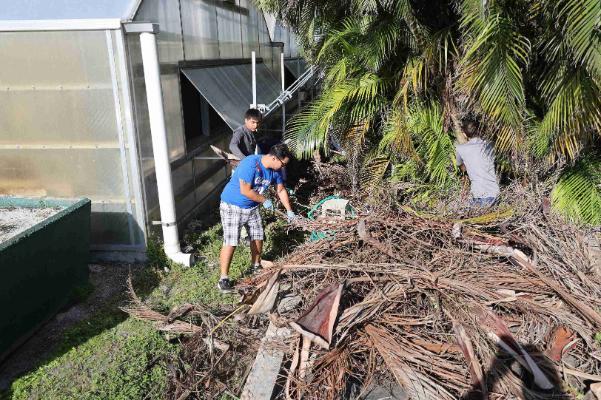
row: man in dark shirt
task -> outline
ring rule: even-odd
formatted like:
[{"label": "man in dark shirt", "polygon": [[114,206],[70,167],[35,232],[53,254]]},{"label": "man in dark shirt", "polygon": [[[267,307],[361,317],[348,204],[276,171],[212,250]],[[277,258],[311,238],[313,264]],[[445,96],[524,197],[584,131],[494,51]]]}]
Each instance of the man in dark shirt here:
[{"label": "man in dark shirt", "polygon": [[250,155],[254,154],[257,143],[255,136],[257,130],[262,120],[262,115],[259,110],[250,108],[245,113],[245,121],[243,125],[233,131],[233,135],[229,146],[230,152],[241,160]]}]

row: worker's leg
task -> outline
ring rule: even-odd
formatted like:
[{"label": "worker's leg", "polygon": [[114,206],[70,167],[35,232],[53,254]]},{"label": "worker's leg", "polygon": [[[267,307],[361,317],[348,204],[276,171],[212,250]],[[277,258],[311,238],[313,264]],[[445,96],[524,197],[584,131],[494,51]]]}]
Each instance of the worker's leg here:
[{"label": "worker's leg", "polygon": [[251,262],[253,267],[259,267],[261,262],[261,254],[263,245],[264,235],[260,213],[258,207],[253,209],[249,217],[247,224],[248,229],[251,242],[250,241],[251,257]]},{"label": "worker's leg", "polygon": [[223,244],[220,254],[220,269],[221,277],[229,277],[229,269],[236,247],[236,246],[227,245]]},{"label": "worker's leg", "polygon": [[223,232],[223,245],[220,254],[220,266],[221,278],[227,278],[229,273],[229,268],[235,249],[239,242],[241,227],[242,210],[238,207],[222,202],[220,205],[220,213]]},{"label": "worker's leg", "polygon": [[251,259],[252,265],[260,265],[261,263],[261,256],[263,244],[263,240],[251,240],[250,245],[251,255]]}]

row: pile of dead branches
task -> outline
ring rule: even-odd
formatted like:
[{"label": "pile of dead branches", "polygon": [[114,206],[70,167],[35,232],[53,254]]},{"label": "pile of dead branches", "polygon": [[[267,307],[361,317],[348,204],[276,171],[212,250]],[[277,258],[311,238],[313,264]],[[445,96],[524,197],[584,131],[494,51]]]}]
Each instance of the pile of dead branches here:
[{"label": "pile of dead branches", "polygon": [[288,369],[281,395],[288,399],[334,399],[356,397],[383,375],[395,380],[412,399],[507,398],[573,398],[601,379],[601,353],[598,333],[601,329],[601,279],[589,253],[585,231],[570,225],[550,214],[540,202],[523,198],[518,212],[504,207],[470,218],[441,218],[418,213],[409,208],[395,210],[371,208],[347,219],[300,220],[296,224],[301,230],[327,232],[324,239],[305,243],[263,273],[244,283],[245,288],[261,287],[260,309],[271,310],[282,296],[277,288],[288,287],[286,298],[300,298],[299,306],[271,313],[271,320],[281,326],[291,326],[297,334],[291,338]]},{"label": "pile of dead branches", "polygon": [[215,399],[225,395],[236,396],[241,390],[259,345],[260,340],[266,327],[264,318],[245,316],[244,312],[248,307],[244,306],[235,308],[224,305],[217,309],[208,309],[200,304],[184,304],[171,310],[168,314],[163,314],[151,308],[136,295],[130,277],[128,284],[130,299],[129,304],[122,309],[134,318],[151,323],[158,331],[163,333],[167,339],[181,343],[180,351],[165,361],[169,375],[166,397],[173,400],[196,399]]}]

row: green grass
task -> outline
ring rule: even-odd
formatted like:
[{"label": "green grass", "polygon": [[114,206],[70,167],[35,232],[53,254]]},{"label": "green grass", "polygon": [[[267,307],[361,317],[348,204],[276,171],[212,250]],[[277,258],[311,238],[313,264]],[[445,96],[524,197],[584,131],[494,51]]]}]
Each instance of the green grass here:
[{"label": "green grass", "polygon": [[[232,303],[238,300],[236,296],[221,294],[216,288],[216,284],[220,276],[218,261],[222,242],[222,230],[220,225],[217,225],[200,234],[189,234],[186,238],[187,242],[193,245],[195,252],[201,254],[201,259],[191,268],[184,268],[178,265],[170,264],[170,272],[164,275],[158,288],[151,293],[148,300],[154,309],[166,311],[185,303],[198,303],[209,306],[226,303]],[[242,246],[236,249],[230,268],[230,278],[239,279],[246,274],[250,265],[250,251],[248,246]]]},{"label": "green grass", "polygon": [[[92,317],[77,324],[67,330],[49,360],[35,370],[13,382],[10,393],[4,396],[17,400],[30,399],[164,399],[167,383],[167,361],[178,353],[178,345],[170,343],[149,324],[131,319],[117,308],[125,304],[126,298],[116,297]],[[226,303],[231,304],[238,300],[237,296],[220,294],[215,287],[219,276],[218,258],[222,240],[221,226],[217,225],[202,233],[187,235],[186,240],[203,257],[191,268],[186,268],[170,263],[165,256],[159,243],[152,242],[148,248],[149,266],[133,278],[135,292],[154,309],[165,312],[184,303],[196,303],[211,307]],[[266,228],[265,254],[267,259],[273,259],[288,251],[289,244],[302,239],[302,235],[289,235],[281,222],[272,221]],[[244,277],[250,265],[250,251],[246,245],[236,249],[229,274],[234,280]]]},{"label": "green grass", "polygon": [[47,364],[13,383],[12,388],[12,398],[16,400],[21,399],[116,399],[162,399],[167,385],[167,377],[164,364],[167,355],[174,352],[174,345],[170,344],[145,323],[128,319],[73,348]]},{"label": "green grass", "polygon": [[[202,233],[186,235],[186,241],[194,246],[196,252],[202,255],[202,259],[192,268],[183,268],[177,265],[172,265],[169,273],[164,275],[160,285],[149,297],[148,301],[156,310],[167,311],[184,303],[198,303],[208,306],[213,306],[226,303],[233,303],[238,300],[237,296],[221,294],[216,288],[216,284],[220,276],[218,261],[222,242],[222,232],[221,225],[217,225]],[[303,235],[297,232],[287,232],[285,223],[268,216],[264,216],[266,238],[263,251],[264,258],[268,260],[274,260],[288,252],[294,244],[299,243],[304,239]],[[250,250],[248,246],[241,246],[236,249],[230,268],[230,277],[237,280],[246,276],[251,265],[250,258]]]}]

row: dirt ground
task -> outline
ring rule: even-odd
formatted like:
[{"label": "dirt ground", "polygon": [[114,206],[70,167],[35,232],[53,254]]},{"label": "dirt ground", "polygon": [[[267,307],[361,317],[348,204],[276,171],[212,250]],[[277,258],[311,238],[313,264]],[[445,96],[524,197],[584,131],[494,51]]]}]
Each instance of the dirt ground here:
[{"label": "dirt ground", "polygon": [[96,311],[109,305],[117,298],[121,298],[126,290],[126,281],[131,267],[132,274],[141,269],[143,265],[105,264],[89,264],[90,282],[94,288],[92,292],[85,301],[71,306],[56,315],[44,325],[26,342],[0,364],[0,390],[7,390],[14,379],[34,369],[47,358],[61,341],[63,333],[71,326],[93,315]]}]

